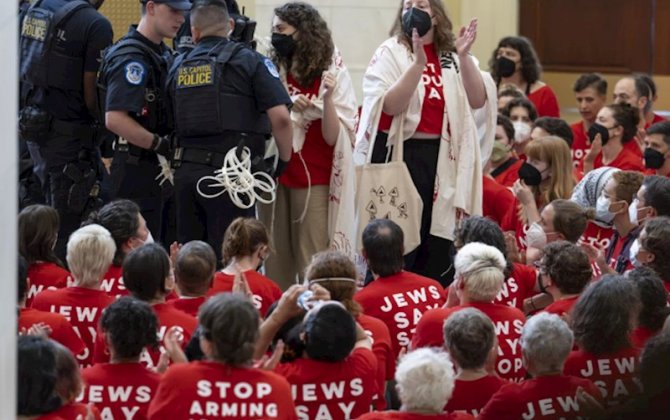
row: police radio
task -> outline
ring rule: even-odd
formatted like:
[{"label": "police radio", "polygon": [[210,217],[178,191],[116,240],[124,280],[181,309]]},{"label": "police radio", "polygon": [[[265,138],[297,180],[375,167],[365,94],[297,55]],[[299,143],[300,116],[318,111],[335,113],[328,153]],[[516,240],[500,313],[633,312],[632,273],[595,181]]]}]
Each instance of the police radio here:
[{"label": "police radio", "polygon": [[234,21],[234,29],[230,36],[231,40],[242,43],[255,51],[257,44],[254,39],[254,35],[257,23],[256,21],[251,19],[245,15],[245,9],[243,6],[241,14],[235,13],[231,13],[231,17]]}]

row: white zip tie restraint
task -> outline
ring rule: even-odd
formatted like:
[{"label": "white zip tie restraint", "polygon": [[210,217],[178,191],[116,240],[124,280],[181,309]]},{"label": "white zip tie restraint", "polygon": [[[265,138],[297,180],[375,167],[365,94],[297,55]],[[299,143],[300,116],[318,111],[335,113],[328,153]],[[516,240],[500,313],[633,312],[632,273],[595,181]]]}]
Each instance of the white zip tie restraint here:
[{"label": "white zip tie restraint", "polygon": [[158,157],[159,164],[161,171],[155,178],[159,183],[160,187],[167,181],[174,186],[174,172],[171,168],[170,164],[165,157],[157,153],[157,159]]},{"label": "white zip tie restraint", "polygon": [[[227,191],[231,200],[238,208],[245,209],[251,208],[257,201],[266,204],[272,203],[275,199],[276,195],[275,189],[276,185],[274,180],[270,175],[261,171],[251,174],[251,155],[248,147],[243,147],[240,160],[237,155],[237,148],[233,148],[227,152],[221,169],[214,171],[214,176],[203,176],[196,184],[197,191],[203,198],[215,198]],[[205,187],[211,189],[221,188],[221,190],[210,194],[204,193],[201,184],[205,181],[211,181]],[[264,198],[262,194],[267,194],[271,198]],[[242,198],[246,196],[246,202]]]}]

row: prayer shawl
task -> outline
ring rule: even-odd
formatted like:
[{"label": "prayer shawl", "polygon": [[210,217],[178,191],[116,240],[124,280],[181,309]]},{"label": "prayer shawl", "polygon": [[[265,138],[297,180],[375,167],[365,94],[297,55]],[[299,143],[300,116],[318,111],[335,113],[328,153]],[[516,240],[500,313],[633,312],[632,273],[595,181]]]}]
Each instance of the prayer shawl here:
[{"label": "prayer shawl", "polygon": [[[336,48],[328,71],[336,76],[336,85],[332,97],[340,122],[340,130],[334,149],[329,194],[328,221],[328,231],[331,249],[341,251],[354,260],[356,252],[355,244],[356,226],[354,222],[355,176],[352,151],[355,138],[355,128],[357,120],[357,107],[355,93],[349,72],[344,64],[339,51]],[[312,100],[313,106],[301,113],[291,112],[294,133],[293,140],[293,152],[300,154],[305,140],[306,130],[310,122],[323,117],[323,100],[324,88],[323,83],[319,90],[318,99]],[[286,85],[286,69],[282,69],[282,79]]]},{"label": "prayer shawl", "polygon": [[[496,100],[497,96],[495,84],[488,73],[482,72],[487,100],[483,108],[477,111],[478,120],[483,123],[479,134],[460,75],[460,64],[456,53],[442,53],[440,57],[445,105],[440,144],[430,234],[450,240],[454,239],[454,232],[459,214],[482,215],[482,169],[492,150],[497,115]],[[375,138],[381,115],[384,96],[389,89],[401,76],[414,60],[412,52],[394,37],[386,40],[376,51],[364,76],[363,85],[364,100],[357,134],[354,158],[355,165],[365,164],[371,140]],[[395,116],[389,130],[389,147],[412,137],[420,121],[424,94],[424,84],[421,80],[406,109],[400,114]],[[402,133],[397,132],[402,125]]]}]

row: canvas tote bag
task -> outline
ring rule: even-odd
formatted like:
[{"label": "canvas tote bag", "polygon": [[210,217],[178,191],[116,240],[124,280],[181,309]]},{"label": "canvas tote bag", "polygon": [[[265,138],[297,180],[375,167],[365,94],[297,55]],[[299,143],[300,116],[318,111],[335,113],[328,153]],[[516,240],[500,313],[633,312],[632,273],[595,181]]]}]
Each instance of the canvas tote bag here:
[{"label": "canvas tote bag", "polygon": [[[408,169],[403,159],[403,139],[398,139],[393,148],[391,160],[384,163],[371,163],[372,153],[377,136],[375,135],[371,143],[365,164],[356,168],[357,183],[355,204],[357,224],[357,239],[361,241],[363,230],[370,221],[379,218],[386,218],[392,220],[400,226],[404,234],[404,251],[406,255],[414,250],[421,242],[420,231],[423,206],[422,200],[412,180]],[[403,132],[401,124],[400,129],[395,131],[401,136]]]}]

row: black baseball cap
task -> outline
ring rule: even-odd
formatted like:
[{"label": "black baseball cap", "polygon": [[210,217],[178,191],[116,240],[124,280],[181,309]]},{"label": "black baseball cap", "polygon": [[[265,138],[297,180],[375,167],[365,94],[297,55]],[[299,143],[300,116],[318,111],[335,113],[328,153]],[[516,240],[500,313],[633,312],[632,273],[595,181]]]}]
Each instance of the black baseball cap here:
[{"label": "black baseball cap", "polygon": [[190,11],[192,6],[191,1],[187,0],[141,0],[141,3],[145,4],[151,1],[157,4],[165,4],[173,9],[181,11]]}]

